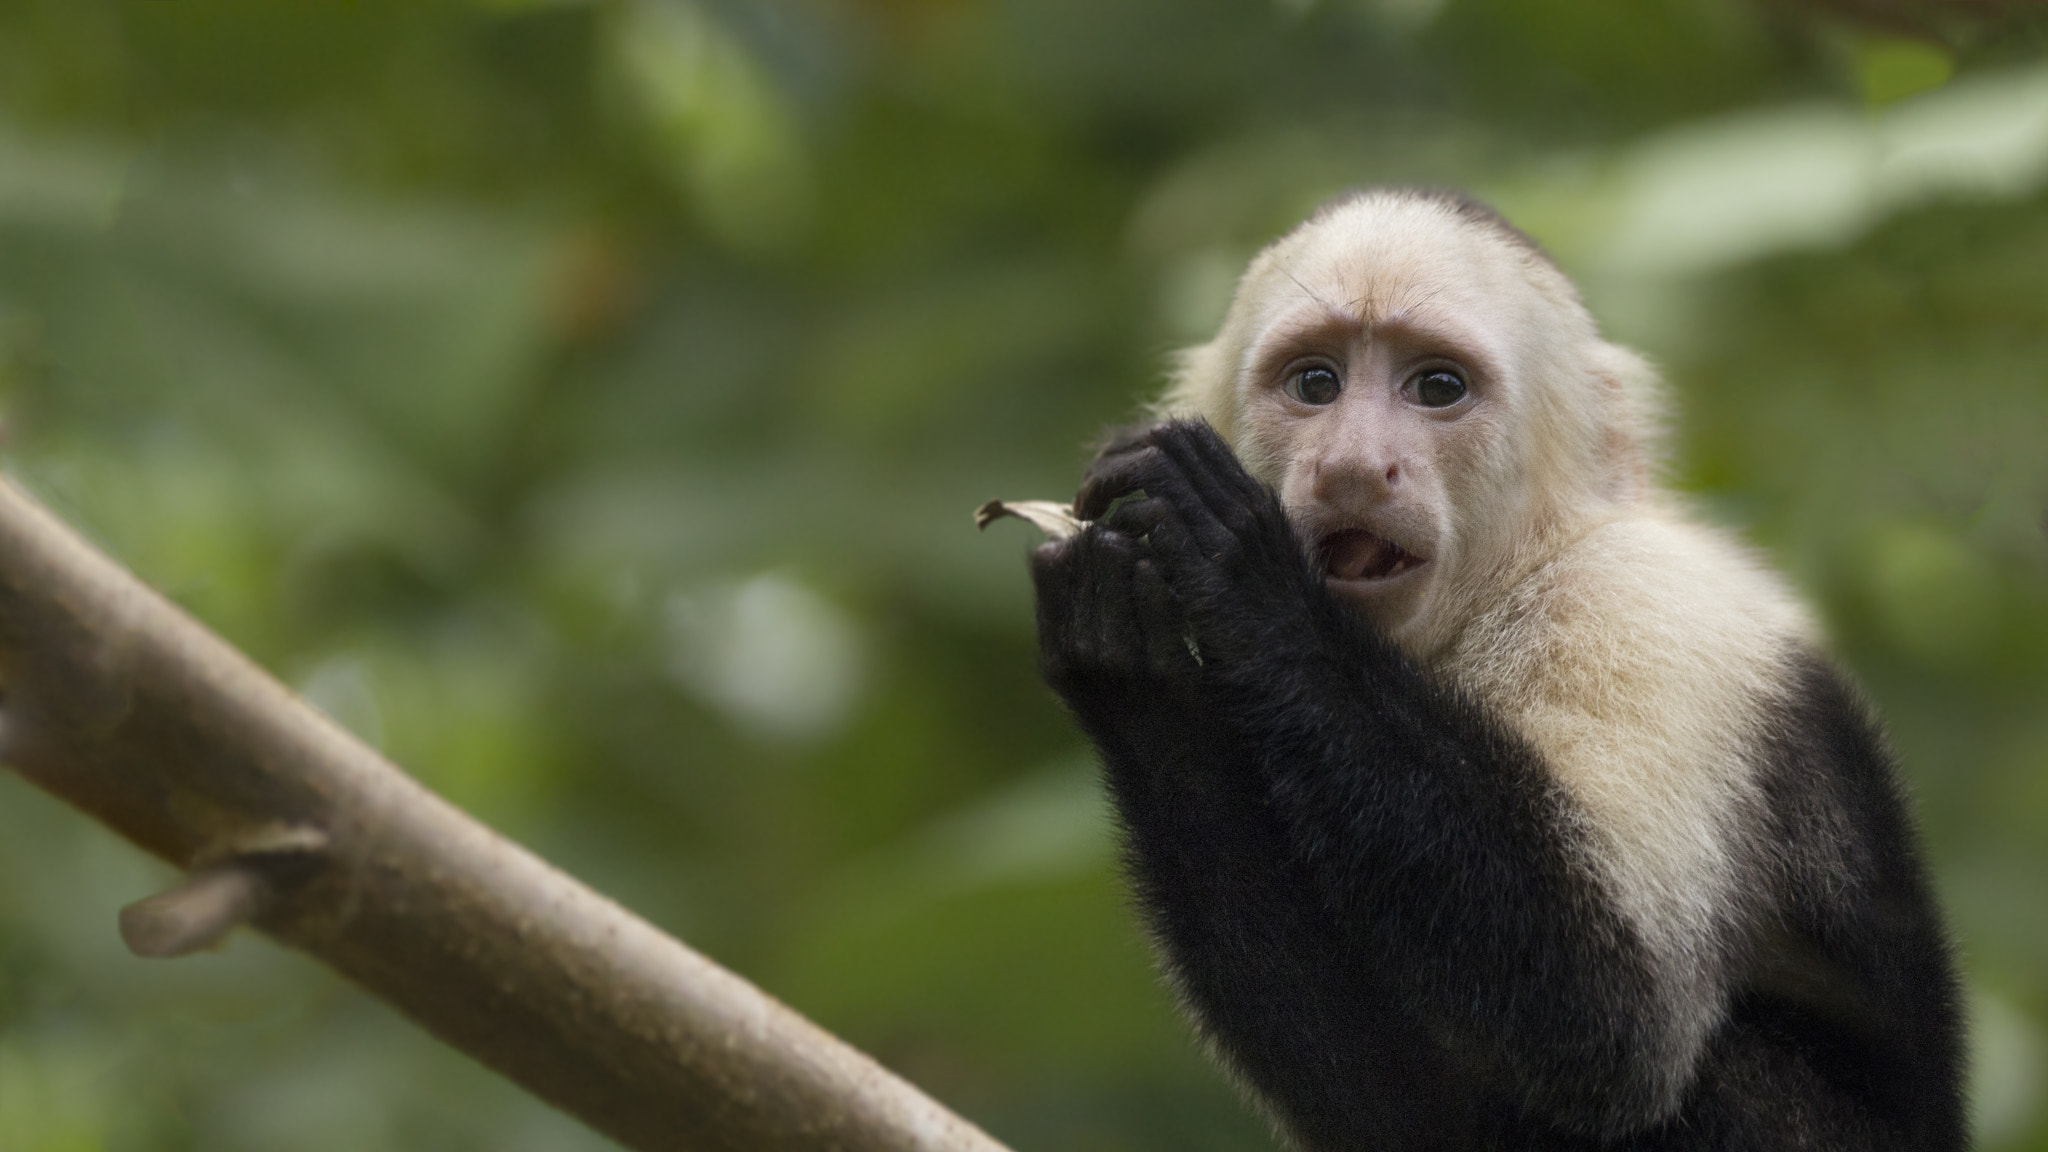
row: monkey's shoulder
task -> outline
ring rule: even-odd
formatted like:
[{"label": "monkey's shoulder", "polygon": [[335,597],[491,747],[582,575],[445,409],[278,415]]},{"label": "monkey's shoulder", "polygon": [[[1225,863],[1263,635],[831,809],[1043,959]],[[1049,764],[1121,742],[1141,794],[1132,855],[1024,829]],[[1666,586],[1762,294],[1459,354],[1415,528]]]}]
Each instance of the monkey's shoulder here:
[{"label": "monkey's shoulder", "polygon": [[1719,716],[1717,731],[1748,727],[1751,717],[1794,683],[1799,659],[1817,649],[1819,637],[1808,613],[1778,575],[1730,534],[1662,507],[1605,520],[1532,562],[1489,607],[1479,612],[1442,661],[1444,675],[1511,718],[1535,713],[1580,714],[1588,724],[1633,726],[1704,709]]},{"label": "monkey's shoulder", "polygon": [[1496,602],[1478,616],[1440,666],[1440,674],[1476,699],[1533,747],[1550,776],[1590,818],[1595,863],[1639,926],[1676,955],[1699,947],[1734,900],[1742,872],[1743,838],[1728,835],[1761,795],[1764,775],[1776,770],[1770,741],[1808,686],[1804,672],[1818,643],[1808,615],[1780,578],[1731,535],[1669,510],[1651,508],[1598,524],[1531,565]]}]

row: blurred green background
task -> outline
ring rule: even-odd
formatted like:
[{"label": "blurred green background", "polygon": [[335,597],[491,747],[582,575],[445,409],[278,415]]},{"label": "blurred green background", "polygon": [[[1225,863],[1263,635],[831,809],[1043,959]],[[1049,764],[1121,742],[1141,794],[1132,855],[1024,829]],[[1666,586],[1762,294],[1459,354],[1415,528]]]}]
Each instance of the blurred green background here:
[{"label": "blurred green background", "polygon": [[[1023,527],[971,528],[977,502],[1071,492],[1091,436],[1157,387],[1165,352],[1209,332],[1246,257],[1331,192],[1372,180],[1461,184],[1498,203],[1579,277],[1611,333],[1662,362],[1675,383],[1679,482],[1771,553],[1821,606],[1842,652],[1891,719],[1967,964],[1976,1027],[1975,1113],[1985,1149],[2048,1149],[2048,27],[2028,9],[1861,2],[1829,10],[1752,0],[477,0],[5,0],[0,3],[0,399],[7,471],[145,577],[433,787],[880,1057],[1021,1151],[1272,1149],[1174,1016],[1124,904],[1088,752],[1035,676]],[[252,937],[178,964],[131,960],[114,934],[114,909],[165,884],[169,870],[0,773],[0,1150],[572,1150],[609,1148],[297,956]]]}]

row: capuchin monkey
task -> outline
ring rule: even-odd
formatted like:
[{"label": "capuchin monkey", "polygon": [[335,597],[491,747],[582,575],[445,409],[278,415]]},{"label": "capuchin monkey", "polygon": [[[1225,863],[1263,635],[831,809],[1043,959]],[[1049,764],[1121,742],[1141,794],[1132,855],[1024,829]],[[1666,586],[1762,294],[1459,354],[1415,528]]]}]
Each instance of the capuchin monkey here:
[{"label": "capuchin monkey", "polygon": [[1116,435],[1088,469],[1074,510],[1087,527],[1032,554],[1043,672],[1101,752],[1138,900],[1176,989],[1205,1040],[1298,1148],[1315,1152],[1427,1149],[1963,1149],[1958,980],[1887,745],[1783,582],[1725,533],[1700,523],[1657,483],[1656,382],[1643,360],[1602,340],[1570,281],[1533,242],[1484,207],[1452,194],[1376,188],[1330,204],[1251,262],[1216,339],[1185,354],[1158,409],[1165,422]]}]

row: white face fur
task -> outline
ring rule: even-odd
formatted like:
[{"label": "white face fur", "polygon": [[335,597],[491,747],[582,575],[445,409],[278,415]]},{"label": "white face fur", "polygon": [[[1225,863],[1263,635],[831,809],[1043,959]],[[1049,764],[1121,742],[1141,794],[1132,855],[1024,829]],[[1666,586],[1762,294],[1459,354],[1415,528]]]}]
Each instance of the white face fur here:
[{"label": "white face fur", "polygon": [[1543,256],[1500,222],[1447,198],[1400,191],[1368,192],[1325,210],[1263,252],[1248,268],[1217,339],[1187,353],[1161,411],[1205,416],[1232,442],[1252,473],[1276,488],[1299,532],[1318,547],[1329,585],[1419,656],[1434,652],[1553,541],[1647,494],[1644,405],[1648,371],[1631,354],[1601,341],[1569,281]]}]

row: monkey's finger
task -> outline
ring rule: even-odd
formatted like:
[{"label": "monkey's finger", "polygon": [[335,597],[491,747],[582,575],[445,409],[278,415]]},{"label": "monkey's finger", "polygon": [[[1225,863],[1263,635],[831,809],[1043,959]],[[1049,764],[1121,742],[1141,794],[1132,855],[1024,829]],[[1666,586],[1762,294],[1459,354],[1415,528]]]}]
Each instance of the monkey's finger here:
[{"label": "monkey's finger", "polygon": [[1206,586],[1214,582],[1215,564],[1219,554],[1213,547],[1205,547],[1198,533],[1190,530],[1179,516],[1167,515],[1159,519],[1151,528],[1148,535],[1151,555],[1155,558],[1162,573],[1171,585]]},{"label": "monkey's finger", "polygon": [[1060,590],[1067,576],[1077,537],[1049,540],[1032,549],[1028,558],[1028,565],[1035,589],[1041,593]]},{"label": "monkey's finger", "polygon": [[1083,473],[1084,490],[1092,479],[1118,467],[1120,462],[1152,450],[1149,439],[1160,425],[1129,426],[1113,429],[1108,433]]},{"label": "monkey's finger", "polygon": [[[1093,520],[1110,514],[1111,507],[1123,507],[1116,502],[1142,490],[1148,498],[1163,500],[1175,510],[1206,556],[1221,559],[1242,537],[1243,529],[1222,517],[1243,520],[1246,515],[1227,499],[1202,497],[1191,484],[1186,468],[1161,445],[1162,439],[1170,446],[1175,425],[1159,425],[1149,434],[1153,443],[1138,451],[1094,463],[1076,500],[1076,513]],[[1125,527],[1139,535],[1149,534],[1150,525]]]},{"label": "monkey's finger", "polygon": [[1153,441],[1179,464],[1199,492],[1206,498],[1226,504],[1256,504],[1264,498],[1265,486],[1249,474],[1227,442],[1206,421],[1179,421],[1159,433]]},{"label": "monkey's finger", "polygon": [[1097,445],[1096,459],[1139,450],[1147,446],[1151,435],[1161,426],[1157,422],[1122,426],[1110,429]]},{"label": "monkey's finger", "polygon": [[1148,495],[1141,497],[1128,497],[1116,503],[1095,522],[1101,526],[1134,538],[1143,539],[1164,519],[1175,514],[1171,504],[1160,496]]},{"label": "monkey's finger", "polygon": [[1205,420],[1182,422],[1183,433],[1182,441],[1190,447],[1195,458],[1203,462],[1206,471],[1229,489],[1248,502],[1263,498],[1267,487],[1250,474],[1239,457],[1218,431]]},{"label": "monkey's finger", "polygon": [[[1100,524],[1130,536],[1151,541],[1155,553],[1162,547],[1180,547],[1183,541],[1194,541],[1199,555],[1217,559],[1237,543],[1217,521],[1199,516],[1191,522],[1176,502],[1155,496],[1142,496],[1121,502],[1106,512]],[[1161,528],[1168,532],[1161,538]]]},{"label": "monkey's finger", "polygon": [[1090,521],[1100,518],[1113,502],[1141,488],[1150,474],[1149,466],[1156,467],[1156,461],[1162,458],[1157,450],[1148,445],[1133,451],[1099,457],[1086,468],[1074,504],[1077,518]]},{"label": "monkey's finger", "polygon": [[1045,656],[1075,667],[1103,672],[1133,672],[1143,652],[1143,640],[1133,604],[1132,575],[1144,549],[1137,539],[1097,526],[1092,527],[1063,544],[1041,546],[1040,553],[1056,546],[1065,550],[1034,557],[1033,575],[1040,589],[1039,616],[1041,643]]},{"label": "monkey's finger", "polygon": [[1177,422],[1161,429],[1154,439],[1158,449],[1174,463],[1177,469],[1185,478],[1191,492],[1209,516],[1226,524],[1234,506],[1240,503],[1221,487],[1210,473],[1212,469],[1191,444],[1190,430],[1195,426],[1188,422]]},{"label": "monkey's finger", "polygon": [[1183,674],[1194,664],[1181,607],[1170,586],[1154,561],[1141,559],[1133,573],[1134,607],[1141,621],[1149,665],[1154,671],[1168,675]]},{"label": "monkey's finger", "polygon": [[1169,468],[1149,475],[1144,485],[1147,496],[1125,499],[1113,505],[1097,522],[1135,538],[1148,538],[1154,535],[1163,523],[1172,520],[1183,529],[1182,536],[1192,536],[1207,556],[1219,556],[1234,545],[1234,539],[1220,522],[1216,521],[1193,495],[1184,477]]},{"label": "monkey's finger", "polygon": [[[1261,486],[1250,478],[1208,426],[1178,421],[1154,438],[1161,452],[1171,459],[1191,494],[1199,503],[1205,518],[1215,523],[1216,530],[1242,542],[1258,529],[1258,510],[1272,499]],[[1203,450],[1201,432],[1223,453],[1220,462],[1211,454]],[[1235,481],[1240,475],[1250,484],[1249,493]],[[1190,513],[1191,523],[1200,520]]]},{"label": "monkey's finger", "polygon": [[1096,555],[1086,569],[1088,588],[1085,600],[1087,611],[1080,621],[1082,642],[1090,648],[1101,666],[1114,667],[1129,661],[1139,638],[1131,610],[1131,577],[1137,558],[1137,542],[1121,535],[1097,530]]},{"label": "monkey's finger", "polygon": [[1034,588],[1037,620],[1041,647],[1048,652],[1064,650],[1068,645],[1072,619],[1078,609],[1081,570],[1077,560],[1081,548],[1078,536],[1065,540],[1049,541],[1033,549],[1029,558],[1029,569]]},{"label": "monkey's finger", "polygon": [[1118,500],[1143,489],[1150,495],[1174,499],[1186,499],[1192,496],[1176,465],[1157,446],[1147,445],[1138,450],[1096,460],[1086,471],[1075,502],[1076,515],[1085,520],[1099,519]]}]

